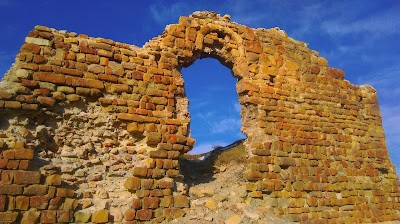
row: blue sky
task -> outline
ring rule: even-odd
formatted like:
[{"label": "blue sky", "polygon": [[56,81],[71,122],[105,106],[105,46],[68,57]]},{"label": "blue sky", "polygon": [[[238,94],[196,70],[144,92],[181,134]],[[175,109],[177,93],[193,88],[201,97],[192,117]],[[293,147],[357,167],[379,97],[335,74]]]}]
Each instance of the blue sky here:
[{"label": "blue sky", "polygon": [[[93,37],[103,37],[126,43],[142,46],[145,42],[162,33],[167,24],[176,23],[180,15],[188,15],[197,10],[205,10],[214,11],[220,14],[230,14],[233,21],[255,28],[265,28],[278,27],[286,31],[290,37],[308,43],[310,48],[316,50],[329,61],[329,66],[343,69],[346,73],[345,79],[357,85],[369,84],[377,89],[389,151],[392,160],[400,172],[400,87],[400,0],[366,0],[314,1],[310,0],[298,1],[279,0],[191,1],[186,0],[176,1],[155,0],[137,1],[122,0],[118,1],[80,1],[76,0],[64,1],[55,0],[45,1],[0,0],[0,78],[8,69],[29,31],[38,24],[64,30],[87,34]],[[211,146],[228,144],[240,137],[239,109],[237,105],[237,98],[234,87],[235,79],[230,75],[230,71],[212,59],[197,60],[191,67],[182,70],[188,89],[200,87],[188,92],[191,105],[193,135],[198,139],[195,152],[199,152]],[[212,110],[210,105],[215,105],[225,111]],[[211,82],[217,76],[217,81]],[[205,66],[210,70],[204,70]]]}]

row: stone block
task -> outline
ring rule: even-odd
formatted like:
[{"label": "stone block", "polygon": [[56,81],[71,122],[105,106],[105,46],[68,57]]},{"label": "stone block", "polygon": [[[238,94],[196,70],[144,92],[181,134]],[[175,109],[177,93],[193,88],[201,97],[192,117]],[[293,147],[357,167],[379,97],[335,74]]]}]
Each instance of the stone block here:
[{"label": "stone block", "polygon": [[25,159],[29,160],[33,159],[34,153],[33,149],[15,149],[15,159]]},{"label": "stone block", "polygon": [[152,210],[150,209],[143,209],[136,211],[136,219],[146,221],[146,220],[150,220],[152,218],[153,214]]},{"label": "stone block", "polygon": [[23,187],[20,185],[11,184],[9,185],[2,185],[4,184],[0,185],[0,195],[18,195],[22,194],[23,190]]},{"label": "stone block", "polygon": [[10,150],[6,150],[2,151],[3,158],[6,159],[15,159],[15,150],[9,149]]},{"label": "stone block", "polygon": [[19,210],[28,210],[29,206],[29,197],[25,196],[17,196],[15,202],[15,208]]},{"label": "stone block", "polygon": [[53,107],[55,105],[56,101],[56,100],[50,97],[39,96],[38,95],[37,100],[42,106],[49,107]]},{"label": "stone block", "polygon": [[168,156],[167,151],[163,150],[156,150],[154,151],[150,151],[149,155],[151,159],[152,158],[167,158]]},{"label": "stone block", "polygon": [[174,207],[179,208],[185,208],[189,207],[189,201],[186,195],[178,195],[174,196]]},{"label": "stone block", "polygon": [[0,195],[0,212],[3,212],[4,211],[6,207],[7,197],[6,195]]},{"label": "stone block", "polygon": [[90,64],[98,64],[100,60],[100,57],[98,55],[86,54],[86,62],[88,62]]},{"label": "stone block", "polygon": [[58,84],[64,84],[66,80],[64,75],[60,74],[57,74],[49,72],[34,72],[33,75],[33,80],[40,81],[48,82]]},{"label": "stone block", "polygon": [[57,210],[57,222],[60,223],[69,223],[73,220],[72,211],[66,210]]},{"label": "stone block", "polygon": [[38,219],[39,221],[39,217],[41,213],[42,212],[36,211],[28,211],[24,213],[23,214],[21,221],[21,224],[28,224],[37,223]]},{"label": "stone block", "polygon": [[26,43],[35,44],[35,45],[44,46],[50,46],[50,41],[46,39],[38,38],[30,37],[26,37],[25,40]]},{"label": "stone block", "polygon": [[163,210],[163,215],[165,216],[166,220],[170,220],[178,218],[183,217],[183,216],[185,213],[186,212],[182,209],[178,208],[166,208],[164,209]]},{"label": "stone block", "polygon": [[108,222],[109,216],[109,211],[107,210],[99,210],[92,213],[91,221],[94,223],[104,223]]},{"label": "stone block", "polygon": [[0,169],[5,169],[3,168],[7,167],[8,161],[10,160],[6,159],[0,159]]},{"label": "stone block", "polygon": [[160,207],[172,207],[174,203],[174,197],[170,195],[169,195],[162,197],[160,200]]},{"label": "stone block", "polygon": [[93,79],[89,79],[74,77],[66,77],[66,84],[70,86],[77,87],[86,87],[90,88],[103,89],[104,87],[104,85],[102,81],[97,80]]},{"label": "stone block", "polygon": [[29,43],[25,43],[20,49],[21,52],[30,52],[34,54],[39,54],[41,50],[40,46],[36,45],[38,44]]},{"label": "stone block", "polygon": [[75,194],[74,190],[70,189],[62,188],[57,188],[57,193],[55,194],[59,197],[68,197],[73,198],[74,196],[74,192]]},{"label": "stone block", "polygon": [[57,211],[55,210],[45,210],[41,211],[40,219],[40,223],[46,223],[50,224],[58,222],[57,221]]},{"label": "stone block", "polygon": [[148,172],[148,169],[144,167],[134,167],[132,171],[132,175],[138,177],[146,177]]},{"label": "stone block", "polygon": [[30,199],[30,207],[35,208],[41,210],[47,209],[49,202],[50,198],[47,196],[31,196]]},{"label": "stone block", "polygon": [[9,160],[7,165],[7,169],[10,170],[17,170],[19,166],[19,160]]},{"label": "stone block", "polygon": [[149,132],[148,134],[147,132],[146,139],[146,144],[150,146],[157,146],[158,142],[159,144],[161,140],[161,134],[157,132]]},{"label": "stone block", "polygon": [[124,93],[124,92],[126,93],[131,92],[131,88],[127,85],[123,84],[112,84],[110,88],[110,91],[113,93]]},{"label": "stone block", "polygon": [[158,182],[158,187],[161,189],[165,189],[167,188],[172,189],[174,187],[174,183],[173,179],[169,178],[162,178],[164,179],[160,179]]},{"label": "stone block", "polygon": [[141,199],[136,199],[138,198],[134,199],[133,198],[132,205],[131,207],[136,210],[140,209],[142,207],[141,204],[142,206]]},{"label": "stone block", "polygon": [[99,80],[108,81],[106,82],[111,82],[115,83],[118,82],[118,77],[113,75],[101,74],[99,74],[98,77]]},{"label": "stone block", "polygon": [[70,198],[65,198],[64,202],[62,206],[62,209],[65,210],[72,210],[76,209],[76,208],[78,205],[78,201],[76,199]]},{"label": "stone block", "polygon": [[89,65],[87,69],[88,71],[89,72],[93,72],[91,73],[97,74],[104,73],[105,69],[104,66],[99,65],[95,64],[90,64],[92,65]]},{"label": "stone block", "polygon": [[10,109],[20,109],[21,107],[21,103],[17,101],[5,101],[4,104],[5,108]]},{"label": "stone block", "polygon": [[14,183],[17,184],[36,184],[40,183],[40,181],[41,175],[39,171],[15,171],[14,174]]},{"label": "stone block", "polygon": [[0,222],[5,223],[15,223],[16,219],[17,220],[19,213],[20,212],[16,212],[9,211],[5,212],[0,212]]},{"label": "stone block", "polygon": [[160,199],[157,197],[144,197],[142,200],[143,209],[149,209],[147,208],[154,209],[159,207],[159,205]]},{"label": "stone block", "polygon": [[32,196],[41,196],[46,195],[48,190],[48,186],[44,185],[34,184],[32,185],[30,185],[24,188],[23,194],[25,195]]},{"label": "stone block", "polygon": [[125,221],[131,221],[135,219],[136,211],[135,209],[127,209],[124,213],[124,217]]},{"label": "stone block", "polygon": [[252,170],[246,170],[244,173],[244,177],[248,180],[250,181],[259,180],[263,178],[263,176],[261,172]]},{"label": "stone block", "polygon": [[[140,188],[140,178],[136,177],[128,177],[124,184],[124,187],[129,190],[139,190]],[[146,176],[147,174],[147,168],[146,170]]]},{"label": "stone block", "polygon": [[91,218],[91,214],[89,213],[87,213],[79,211],[74,213],[75,221],[76,222],[86,223],[89,222],[90,218]]}]

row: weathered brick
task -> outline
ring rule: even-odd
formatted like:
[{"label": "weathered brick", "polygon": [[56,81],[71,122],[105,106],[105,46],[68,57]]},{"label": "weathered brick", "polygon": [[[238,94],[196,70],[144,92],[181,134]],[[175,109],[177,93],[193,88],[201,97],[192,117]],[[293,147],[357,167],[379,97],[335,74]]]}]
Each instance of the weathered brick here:
[{"label": "weathered brick", "polygon": [[113,84],[112,86],[111,84],[110,90],[111,92],[116,93],[120,93],[127,92],[125,93],[131,92],[131,88],[127,85],[123,84]]},{"label": "weathered brick", "polygon": [[115,83],[118,82],[118,77],[113,75],[101,74],[99,74],[98,77],[99,80],[101,80]]},{"label": "weathered brick", "polygon": [[15,208],[19,210],[28,210],[29,206],[29,197],[25,196],[17,196],[15,202]]},{"label": "weathered brick", "polygon": [[14,183],[17,184],[39,184],[40,182],[41,175],[39,171],[14,171]]},{"label": "weathered brick", "polygon": [[138,177],[146,177],[148,172],[148,169],[144,167],[134,167],[132,171],[132,175]]},{"label": "weathered brick", "polygon": [[109,217],[109,213],[108,210],[99,210],[95,211],[92,215],[91,220],[93,223],[104,223],[108,222]]},{"label": "weathered brick", "polygon": [[17,170],[19,166],[19,162],[21,161],[18,160],[9,160],[7,165],[7,169],[10,170]]},{"label": "weathered brick", "polygon": [[157,208],[159,207],[159,203],[160,199],[157,197],[145,197],[141,200],[143,200],[143,208],[146,209],[150,208],[151,209]]},{"label": "weathered brick", "polygon": [[57,221],[57,211],[55,210],[45,210],[41,211],[40,219],[40,223],[56,223]]},{"label": "weathered brick", "polygon": [[58,72],[62,73],[63,74],[75,76],[83,76],[83,72],[76,69],[73,69],[62,67],[60,68],[59,68]]},{"label": "weathered brick", "polygon": [[[129,190],[139,190],[140,188],[140,178],[136,177],[128,177],[124,184],[124,187]],[[135,176],[142,173],[139,173],[141,172],[136,171],[136,175]],[[145,177],[147,174],[147,170],[146,168]]]},{"label": "weathered brick", "polygon": [[52,98],[50,97],[38,96],[37,99],[38,102],[42,105],[46,107],[53,107],[55,105],[56,101]]},{"label": "weathered brick", "polygon": [[151,159],[152,158],[167,158],[168,156],[167,151],[163,150],[156,150],[154,151],[150,151],[149,155]]},{"label": "weathered brick", "polygon": [[161,189],[169,188],[173,188],[174,187],[174,183],[173,179],[167,178],[163,178],[164,179],[160,179],[158,182],[158,187]]},{"label": "weathered brick", "polygon": [[25,43],[20,49],[21,52],[30,52],[35,54],[39,54],[41,50],[40,46],[37,45],[32,43]]},{"label": "weathered brick", "polygon": [[21,103],[17,101],[5,101],[4,106],[6,107],[4,108],[11,109],[20,109],[21,107]]},{"label": "weathered brick", "polygon": [[38,219],[39,221],[39,217],[41,213],[42,212],[37,211],[33,211],[32,210],[28,211],[24,213],[23,214],[21,221],[21,223],[25,224],[26,222],[26,224],[31,223],[37,223]]},{"label": "weathered brick", "polygon": [[15,159],[25,159],[29,160],[33,159],[34,153],[33,149],[15,149]]},{"label": "weathered brick", "polygon": [[146,144],[155,146],[159,143],[160,143],[161,139],[161,134],[157,132],[149,132],[148,134],[147,132],[146,140]]},{"label": "weathered brick", "polygon": [[35,208],[41,210],[43,210],[47,208],[49,203],[50,198],[47,197],[49,196],[31,196],[30,199],[30,207]]},{"label": "weathered brick", "polygon": [[11,149],[7,150],[2,151],[2,155],[4,159],[15,159],[15,150]]},{"label": "weathered brick", "polygon": [[50,91],[51,90],[42,88],[40,89],[35,89],[33,93],[34,96],[43,95],[41,96],[46,96],[50,95]]},{"label": "weathered brick", "polygon": [[37,81],[43,81],[58,84],[64,84],[65,82],[65,76],[61,74],[57,74],[49,72],[34,72],[33,75],[33,79]]},{"label": "weathered brick", "polygon": [[24,104],[26,103],[22,104],[22,109],[25,110],[38,110],[38,108],[39,108],[37,104]]},{"label": "weathered brick", "polygon": [[7,167],[8,161],[10,160],[6,159],[0,159],[0,169],[5,169],[3,168]]},{"label": "weathered brick", "polygon": [[150,209],[143,209],[136,211],[136,219],[141,220],[150,220],[152,217],[152,210]]},{"label": "weathered brick", "polygon": [[61,184],[61,175],[55,174],[51,175],[50,175],[46,177],[46,182],[45,180],[46,185],[54,185],[56,186]]},{"label": "weathered brick", "polygon": [[77,222],[85,223],[89,222],[90,218],[91,218],[91,214],[90,213],[86,213],[78,211],[79,212],[75,212],[74,215],[76,223]]},{"label": "weathered brick", "polygon": [[76,86],[82,87],[86,87],[99,89],[103,89],[104,87],[104,86],[103,82],[98,80],[88,79],[73,77],[66,77],[66,84],[71,86],[78,87]]},{"label": "weathered brick", "polygon": [[91,72],[96,74],[103,73],[104,73],[105,69],[103,66],[95,64],[92,64],[88,66],[88,72]]},{"label": "weathered brick", "polygon": [[189,201],[186,195],[178,195],[174,196],[174,207],[179,208],[184,208],[189,207]]},{"label": "weathered brick", "polygon": [[9,211],[5,212],[0,212],[0,222],[9,223],[15,223],[16,219],[17,220],[19,213],[20,212],[16,212]]},{"label": "weathered brick", "polygon": [[0,212],[4,211],[6,207],[7,197],[6,195],[0,195]]},{"label": "weathered brick", "polygon": [[23,193],[24,195],[35,196],[42,196],[47,194],[48,189],[49,188],[45,185],[33,184],[35,185],[30,185],[24,188],[24,192]]},{"label": "weathered brick", "polygon": [[326,75],[327,77],[331,77],[337,79],[342,79],[342,80],[344,79],[344,75],[345,75],[343,70],[334,68],[328,68]]},{"label": "weathered brick", "polygon": [[72,221],[73,220],[73,216],[72,211],[68,210],[57,210],[57,222],[60,223],[68,223]]},{"label": "weathered brick", "polygon": [[153,188],[154,181],[152,180],[154,179],[141,179],[141,189],[148,190]]}]

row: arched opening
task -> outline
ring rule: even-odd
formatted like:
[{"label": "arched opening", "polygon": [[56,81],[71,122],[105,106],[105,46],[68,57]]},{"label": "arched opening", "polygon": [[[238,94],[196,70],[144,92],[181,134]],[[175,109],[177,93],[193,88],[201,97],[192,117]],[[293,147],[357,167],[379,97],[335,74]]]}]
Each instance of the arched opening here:
[{"label": "arched opening", "polygon": [[246,137],[240,130],[241,126],[240,105],[238,100],[238,96],[236,92],[236,78],[231,75],[231,71],[220,63],[218,60],[207,58],[206,59],[196,60],[194,64],[181,70],[185,83],[185,91],[186,95],[189,100],[189,110],[191,117],[190,130],[191,128],[191,137],[196,139],[196,144],[189,154],[200,154],[211,151],[215,146],[225,146]]},{"label": "arched opening", "polygon": [[[206,182],[213,179],[212,176],[214,172],[227,166],[231,162],[245,162],[246,154],[243,144],[243,139],[247,138],[240,130],[242,126],[240,113],[241,107],[239,103],[236,87],[237,78],[233,77],[230,69],[221,64],[218,60],[212,58],[198,59],[189,67],[181,69],[182,76],[185,81],[185,92],[186,96],[189,100],[189,110],[191,121],[190,123],[191,137],[196,139],[196,143],[192,150],[181,159],[181,171],[185,178],[189,182],[194,184],[199,183]],[[228,153],[228,151],[235,151]]]}]

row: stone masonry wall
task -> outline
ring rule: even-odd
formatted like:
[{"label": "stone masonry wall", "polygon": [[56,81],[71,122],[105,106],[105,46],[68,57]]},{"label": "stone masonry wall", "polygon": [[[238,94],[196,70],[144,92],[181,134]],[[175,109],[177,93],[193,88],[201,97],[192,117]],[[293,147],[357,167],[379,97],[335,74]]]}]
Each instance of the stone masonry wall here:
[{"label": "stone masonry wall", "polygon": [[151,40],[141,48],[105,39],[37,26],[29,34],[21,48],[15,63],[0,84],[0,222],[43,223],[67,222],[120,223],[160,222],[183,216],[190,204],[181,183],[182,177],[179,171],[178,157],[193,147],[196,139],[190,138],[188,104],[180,68],[191,65],[197,58],[214,57],[230,69],[238,81],[236,85],[242,112],[242,130],[247,137],[246,145],[248,164],[244,177],[248,180],[247,189],[249,198],[263,198],[276,214],[292,221],[308,223],[355,223],[400,220],[400,190],[396,173],[387,151],[376,91],[368,85],[356,86],[345,80],[343,70],[328,67],[328,62],[301,42],[291,39],[280,29],[253,29],[230,21],[230,17],[208,12],[197,12],[188,17],[180,17],[179,23],[167,26],[163,34]]}]

